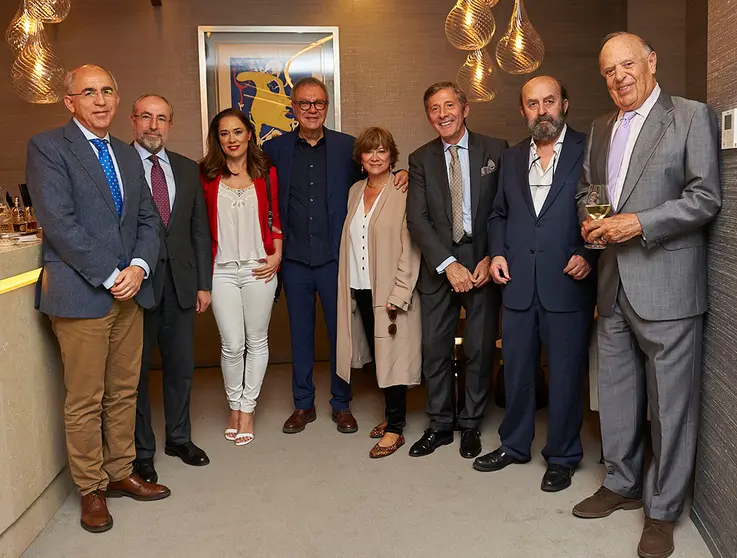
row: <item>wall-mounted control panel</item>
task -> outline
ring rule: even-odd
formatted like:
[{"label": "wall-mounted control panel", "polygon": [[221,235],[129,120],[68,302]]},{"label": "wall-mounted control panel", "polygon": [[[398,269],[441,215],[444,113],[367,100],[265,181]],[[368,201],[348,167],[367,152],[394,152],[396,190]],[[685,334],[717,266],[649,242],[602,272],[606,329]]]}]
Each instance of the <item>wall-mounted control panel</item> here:
[{"label": "wall-mounted control panel", "polygon": [[731,109],[726,111],[722,112],[722,138],[721,145],[722,149],[732,149],[737,148],[737,132],[734,130],[737,125],[737,109]]}]

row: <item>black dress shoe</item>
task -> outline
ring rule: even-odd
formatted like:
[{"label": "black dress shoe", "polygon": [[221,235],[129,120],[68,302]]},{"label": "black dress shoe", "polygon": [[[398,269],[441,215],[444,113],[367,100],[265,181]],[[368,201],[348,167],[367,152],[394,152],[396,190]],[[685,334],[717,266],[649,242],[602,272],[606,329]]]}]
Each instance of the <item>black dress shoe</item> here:
[{"label": "black dress shoe", "polygon": [[209,464],[210,460],[205,452],[190,441],[186,443],[178,445],[167,445],[165,448],[166,455],[178,457],[186,464],[194,466],[203,466]]},{"label": "black dress shoe", "polygon": [[543,477],[541,485],[541,489],[546,492],[555,492],[563,490],[571,486],[572,480],[571,480],[574,473],[574,468],[575,467],[557,464],[549,464]]},{"label": "black dress shoe", "polygon": [[520,460],[515,458],[506,452],[500,447],[492,452],[476,459],[473,464],[473,468],[478,471],[487,472],[499,471],[500,470],[511,464],[519,464],[528,463],[531,459]]},{"label": "black dress shoe", "polygon": [[141,458],[139,459],[135,459],[133,465],[133,472],[147,482],[154,484],[156,484],[158,480],[158,475],[154,467],[153,458]]},{"label": "black dress shoe", "polygon": [[461,434],[460,453],[461,456],[468,459],[475,458],[481,453],[482,449],[479,430],[475,429],[464,429]]},{"label": "black dress shoe", "polygon": [[441,431],[430,428],[425,430],[424,435],[410,448],[409,455],[413,457],[419,457],[428,455],[434,452],[440,446],[451,444],[455,438],[452,430],[445,431]]}]

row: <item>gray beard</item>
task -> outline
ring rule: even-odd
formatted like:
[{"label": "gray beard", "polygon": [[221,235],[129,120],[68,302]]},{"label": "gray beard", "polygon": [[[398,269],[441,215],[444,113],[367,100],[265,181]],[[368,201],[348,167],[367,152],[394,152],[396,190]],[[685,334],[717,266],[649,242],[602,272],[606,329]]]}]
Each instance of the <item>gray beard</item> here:
[{"label": "gray beard", "polygon": [[527,122],[528,129],[535,141],[547,142],[557,138],[560,134],[565,124],[565,116],[561,115],[561,116],[551,121],[547,120],[532,122],[534,123]]},{"label": "gray beard", "polygon": [[152,154],[157,154],[163,147],[163,139],[159,137],[154,140],[149,139],[144,136],[136,140],[137,142],[149,152]]}]

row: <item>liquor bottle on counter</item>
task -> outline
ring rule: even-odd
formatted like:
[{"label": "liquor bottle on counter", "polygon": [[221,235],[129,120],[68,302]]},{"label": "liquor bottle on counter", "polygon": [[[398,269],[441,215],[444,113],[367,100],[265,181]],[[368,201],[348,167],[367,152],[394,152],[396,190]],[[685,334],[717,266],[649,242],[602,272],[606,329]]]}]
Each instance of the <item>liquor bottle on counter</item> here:
[{"label": "liquor bottle on counter", "polygon": [[12,210],[12,214],[13,230],[16,233],[23,233],[27,232],[27,227],[24,212],[20,205],[19,197],[16,196],[14,199],[14,206]]},{"label": "liquor bottle on counter", "polygon": [[26,223],[26,232],[31,233],[37,232],[38,228],[37,220],[35,214],[35,212],[32,206],[26,206],[24,209],[24,215]]},{"label": "liquor bottle on counter", "polygon": [[12,212],[10,206],[6,202],[6,190],[0,186],[0,234],[13,233],[12,216]]}]

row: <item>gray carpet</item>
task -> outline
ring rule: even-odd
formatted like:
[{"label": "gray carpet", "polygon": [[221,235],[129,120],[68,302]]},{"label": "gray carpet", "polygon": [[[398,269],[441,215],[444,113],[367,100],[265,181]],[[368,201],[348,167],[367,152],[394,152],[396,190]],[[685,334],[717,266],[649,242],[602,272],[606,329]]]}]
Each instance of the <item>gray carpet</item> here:
[{"label": "gray carpet", "polygon": [[[79,528],[79,498],[72,493],[43,532],[26,552],[24,558],[149,557],[504,557],[559,557],[576,558],[635,557],[643,519],[642,510],[616,513],[604,520],[578,520],[571,515],[571,506],[597,489],[605,471],[597,462],[599,452],[594,415],[589,416],[583,433],[587,454],[571,488],[556,494],[545,494],[538,488],[545,467],[539,452],[544,444],[545,412],[539,412],[535,456],[530,464],[512,466],[498,473],[478,473],[458,453],[459,439],[426,458],[410,458],[406,453],[425,428],[423,387],[410,391],[407,445],[394,455],[377,461],[368,459],[370,429],[383,418],[383,398],[372,378],[357,375],[353,410],[361,426],[358,434],[339,434],[330,419],[328,373],[323,364],[316,373],[318,420],[299,435],[284,435],[280,428],[292,409],[290,366],[272,366],[267,374],[255,419],[256,440],[248,446],[239,448],[223,439],[227,410],[219,370],[197,370],[192,404],[193,440],[210,454],[212,464],[196,469],[164,454],[160,387],[152,389],[160,448],[155,461],[161,480],[173,490],[170,499],[146,504],[127,499],[108,501],[115,527],[105,534],[92,535]],[[709,557],[709,552],[691,521],[684,515],[676,531],[676,557]],[[497,427],[503,411],[490,404],[482,434],[485,453],[498,445]],[[153,374],[152,382],[160,385],[160,374]]]}]

